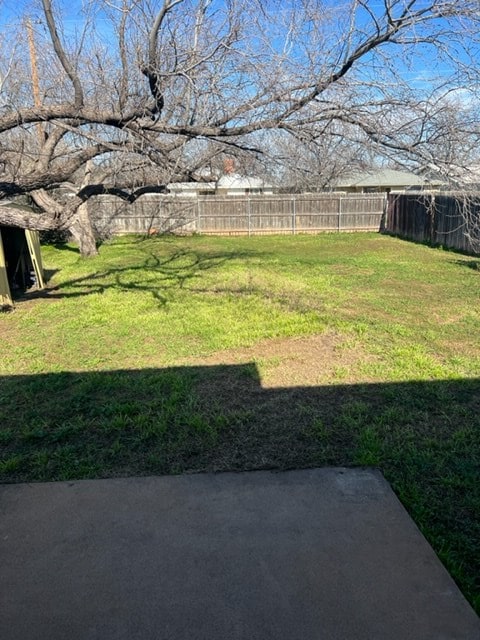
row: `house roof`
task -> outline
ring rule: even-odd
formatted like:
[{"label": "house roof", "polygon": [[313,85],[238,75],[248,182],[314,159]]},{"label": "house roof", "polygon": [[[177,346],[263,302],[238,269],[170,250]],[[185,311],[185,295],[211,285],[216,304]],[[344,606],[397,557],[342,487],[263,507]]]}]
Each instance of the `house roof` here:
[{"label": "house roof", "polygon": [[179,182],[177,183],[168,183],[167,187],[169,191],[176,191],[181,192],[196,191],[208,189],[215,190],[215,182]]},{"label": "house roof", "polygon": [[272,186],[265,183],[263,179],[255,177],[243,176],[239,174],[234,173],[222,175],[216,182],[186,182],[170,183],[166,186],[170,192],[182,194],[195,194],[199,191],[202,190],[233,189],[243,190],[252,189],[262,189]]},{"label": "house roof", "polygon": [[239,174],[233,173],[223,175],[216,183],[217,188],[226,189],[224,188],[235,189],[258,189],[262,188],[266,185],[262,179],[253,177],[242,176]]},{"label": "house roof", "polygon": [[453,165],[447,165],[440,167],[432,163],[430,163],[422,168],[423,174],[431,181],[444,185],[459,186],[463,185],[469,187],[480,185],[480,164],[473,164],[469,166]]},{"label": "house roof", "polygon": [[348,187],[399,187],[416,186],[432,184],[432,182],[411,172],[388,169],[372,169],[367,171],[360,171],[351,173],[340,178],[334,183],[337,188]]}]

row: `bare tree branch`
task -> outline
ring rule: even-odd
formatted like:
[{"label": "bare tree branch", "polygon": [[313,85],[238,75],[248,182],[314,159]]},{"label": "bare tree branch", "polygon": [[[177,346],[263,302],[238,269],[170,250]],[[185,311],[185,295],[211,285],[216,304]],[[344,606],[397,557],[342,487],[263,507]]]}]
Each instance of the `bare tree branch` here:
[{"label": "bare tree branch", "polygon": [[42,3],[47,24],[55,51],[57,57],[73,85],[75,94],[75,106],[78,110],[84,105],[84,98],[83,91],[79,77],[76,71],[70,62],[62,46],[57,30],[51,4],[51,0],[42,0]]},{"label": "bare tree branch", "polygon": [[[48,33],[37,33],[39,82],[44,100],[32,105],[30,71],[19,41],[9,34],[0,41],[0,78],[2,95],[0,113],[0,199],[32,193],[43,214],[0,209],[0,222],[22,219],[30,224],[59,225],[89,237],[87,217],[82,204],[95,195],[107,192],[132,202],[146,185],[146,175],[160,192],[168,182],[198,177],[227,151],[258,170],[263,166],[310,188],[326,188],[347,165],[386,160],[413,166],[435,166],[458,177],[461,167],[479,161],[480,118],[476,109],[480,87],[479,65],[476,56],[480,19],[477,0],[379,0],[346,0],[344,5],[315,0],[284,4],[277,0],[231,0],[219,3],[209,0],[109,1],[88,0],[79,43],[62,26],[61,11],[52,12],[52,0],[41,0]],[[54,189],[67,181],[75,187],[67,203]],[[95,22],[95,15],[111,22],[102,31]],[[39,122],[45,135],[40,141],[34,130]]]}]

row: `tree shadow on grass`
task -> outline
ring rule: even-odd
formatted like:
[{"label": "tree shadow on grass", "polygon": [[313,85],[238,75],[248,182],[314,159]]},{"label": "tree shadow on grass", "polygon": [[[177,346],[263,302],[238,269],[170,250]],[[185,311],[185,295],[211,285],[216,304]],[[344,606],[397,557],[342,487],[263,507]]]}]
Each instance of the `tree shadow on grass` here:
[{"label": "tree shadow on grass", "polygon": [[476,260],[457,260],[453,261],[455,265],[456,264],[470,269],[476,271],[480,273],[480,259]]},{"label": "tree shadow on grass", "polygon": [[220,268],[230,261],[247,258],[254,254],[243,251],[209,252],[174,247],[170,254],[160,256],[147,249],[142,250],[144,257],[140,261],[96,270],[86,275],[64,281],[60,284],[48,287],[44,290],[29,290],[21,296],[21,300],[30,300],[39,298],[50,299],[80,297],[103,293],[109,290],[147,292],[163,306],[167,303],[166,291],[183,289],[186,284],[202,277],[205,272]]},{"label": "tree shadow on grass", "polygon": [[49,283],[48,282],[59,272],[59,269],[44,269],[43,273],[45,282]]},{"label": "tree shadow on grass", "polygon": [[73,253],[80,255],[80,251],[78,247],[77,246],[73,246],[67,242],[57,242],[53,244],[53,245],[56,250],[72,252]]},{"label": "tree shadow on grass", "polygon": [[255,364],[95,372],[70,372],[0,377],[0,477],[4,482],[37,481],[207,471],[280,470],[330,465],[363,465],[379,467],[471,601],[480,609],[480,521],[480,379],[475,379],[263,389]]}]

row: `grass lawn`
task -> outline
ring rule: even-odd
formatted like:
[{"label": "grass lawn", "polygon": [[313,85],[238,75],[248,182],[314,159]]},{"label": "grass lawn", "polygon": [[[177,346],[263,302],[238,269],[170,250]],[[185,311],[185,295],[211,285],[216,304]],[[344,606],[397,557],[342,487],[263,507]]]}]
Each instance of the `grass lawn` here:
[{"label": "grass lawn", "polygon": [[58,480],[126,475],[341,465],[371,465],[379,467],[473,605],[480,610],[480,260],[371,233],[315,236],[234,238],[192,237],[143,238],[127,237],[102,245],[99,257],[83,261],[72,246],[44,247],[44,262],[51,275],[48,293],[19,301],[14,312],[0,314],[0,478],[5,482]]}]

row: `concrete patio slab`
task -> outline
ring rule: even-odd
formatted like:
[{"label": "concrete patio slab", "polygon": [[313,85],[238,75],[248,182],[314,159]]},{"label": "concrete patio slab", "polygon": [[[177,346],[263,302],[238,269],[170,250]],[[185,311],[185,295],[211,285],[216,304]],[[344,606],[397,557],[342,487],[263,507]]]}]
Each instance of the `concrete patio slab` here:
[{"label": "concrete patio slab", "polygon": [[348,640],[479,640],[480,622],[379,472],[371,470],[318,469],[277,473],[264,472],[193,475],[0,486],[0,559],[1,573],[0,636],[2,640]]}]

